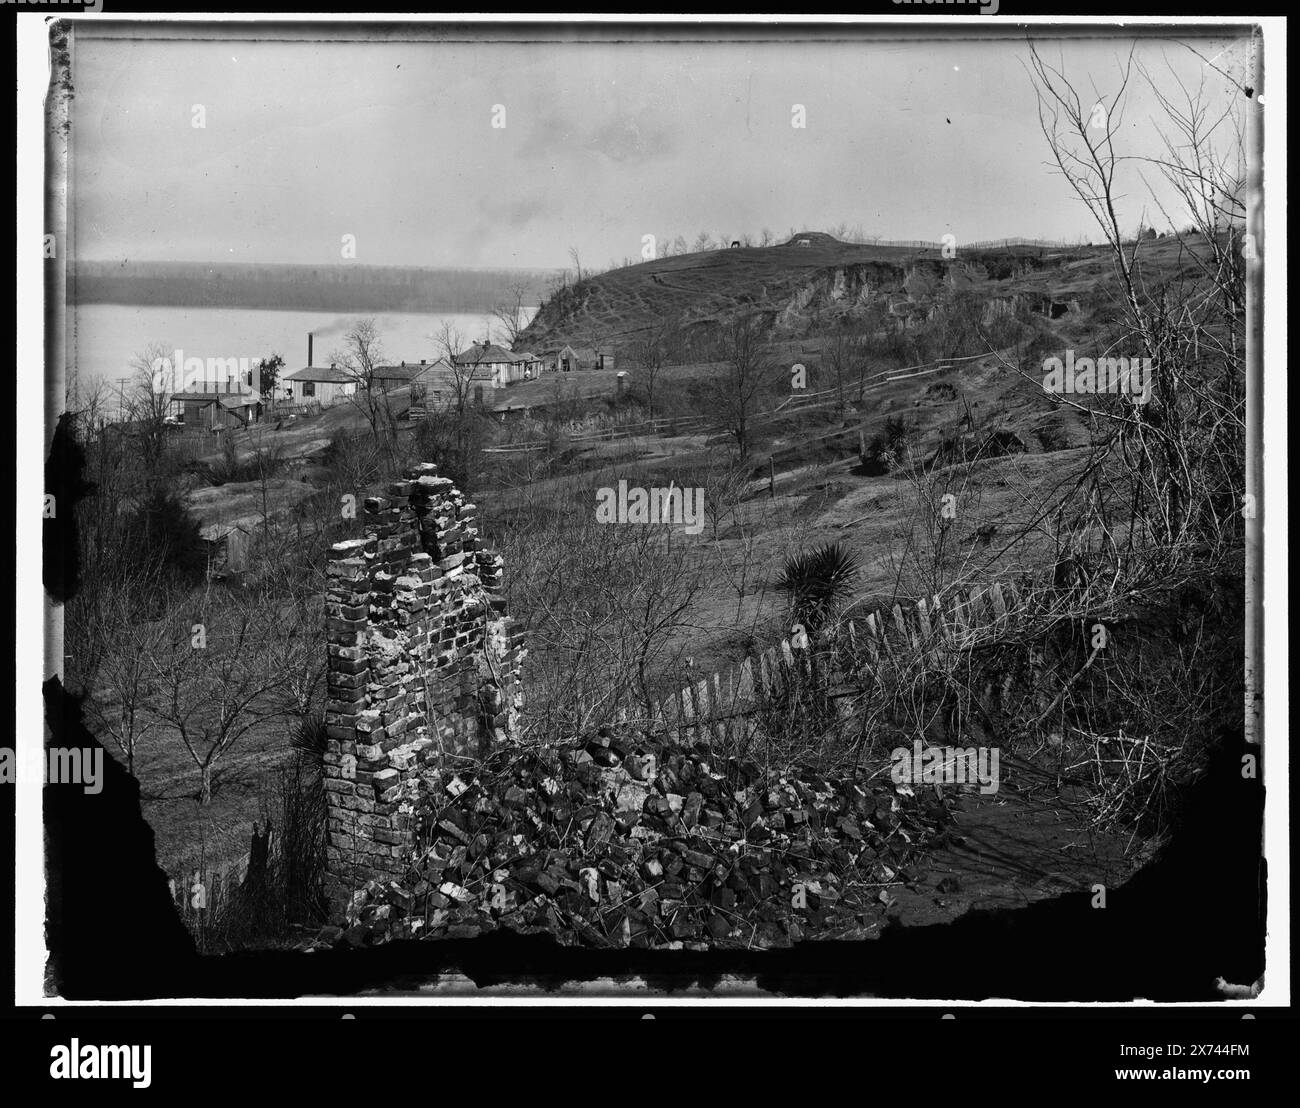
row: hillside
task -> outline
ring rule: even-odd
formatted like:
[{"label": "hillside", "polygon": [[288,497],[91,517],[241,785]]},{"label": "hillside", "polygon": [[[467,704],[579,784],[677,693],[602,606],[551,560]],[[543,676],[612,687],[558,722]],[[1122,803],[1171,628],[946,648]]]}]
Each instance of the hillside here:
[{"label": "hillside", "polygon": [[[1107,247],[1091,246],[1064,249],[1030,246],[961,250],[949,261],[935,249],[843,243],[823,234],[800,235],[811,244],[725,249],[668,257],[608,271],[559,290],[546,301],[520,339],[521,346],[543,349],[563,344],[624,346],[659,321],[678,320],[687,335],[699,334],[738,316],[760,313],[776,337],[799,337],[819,333],[844,316],[883,324],[891,317],[909,326],[932,316],[935,294],[944,281],[986,302],[988,314],[1024,308],[1052,319],[1109,302],[1113,266]],[[1194,273],[1195,263],[1184,246],[1171,237],[1143,244],[1140,257],[1167,279],[1179,272]]]}]

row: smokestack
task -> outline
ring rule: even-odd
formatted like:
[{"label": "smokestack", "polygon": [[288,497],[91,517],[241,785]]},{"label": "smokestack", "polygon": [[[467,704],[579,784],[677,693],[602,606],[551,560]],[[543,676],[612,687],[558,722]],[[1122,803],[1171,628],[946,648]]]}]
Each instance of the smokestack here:
[{"label": "smokestack", "polygon": [[307,351],[307,365],[310,367],[313,363],[313,336],[311,332],[309,332],[307,338],[308,338]]}]

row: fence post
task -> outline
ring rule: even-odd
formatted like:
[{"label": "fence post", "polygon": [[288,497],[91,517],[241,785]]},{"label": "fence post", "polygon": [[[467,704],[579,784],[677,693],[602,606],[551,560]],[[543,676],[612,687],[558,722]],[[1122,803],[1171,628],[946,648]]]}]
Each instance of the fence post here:
[{"label": "fence post", "polygon": [[955,646],[964,645],[967,633],[967,623],[965,606],[966,602],[961,593],[955,592],[951,595],[949,609],[952,640]]},{"label": "fence post", "polygon": [[870,612],[866,617],[865,621],[867,632],[867,650],[873,662],[878,663],[880,654],[879,630],[876,612]]},{"label": "fence post", "polygon": [[903,644],[911,643],[914,648],[917,646],[916,638],[912,633],[906,622],[900,605],[895,604],[892,610],[895,622],[902,638]]},{"label": "fence post", "polygon": [[931,614],[937,626],[937,633],[942,636],[945,643],[951,645],[954,641],[953,629],[950,624],[951,615],[944,612],[944,601],[936,594],[932,597],[931,608]]},{"label": "fence post", "polygon": [[678,733],[680,725],[680,701],[678,695],[662,700],[658,707],[659,715],[663,722],[667,739],[671,741],[674,734]]},{"label": "fence post", "polygon": [[709,699],[709,682],[707,677],[694,685],[695,704],[697,716],[697,727],[698,741],[709,742],[712,737],[711,730],[711,713]]},{"label": "fence post", "polygon": [[747,656],[740,667],[737,694],[738,699],[749,703],[754,700],[753,659]]},{"label": "fence post", "polygon": [[725,714],[721,689],[721,680],[720,673],[715,671],[712,677],[712,690],[711,697],[713,720],[713,724],[710,730],[711,738],[721,741],[725,740],[727,721],[721,717]]},{"label": "fence post", "polygon": [[692,686],[687,685],[679,694],[681,706],[681,732],[682,740],[689,745],[696,741],[696,716],[692,693]]},{"label": "fence post", "polygon": [[928,651],[933,632],[926,598],[921,598],[917,603],[916,607],[922,638],[923,649]]},{"label": "fence post", "polygon": [[996,618],[1000,620],[1006,616],[1007,610],[1000,584],[995,581],[988,590],[992,605],[993,611]]}]

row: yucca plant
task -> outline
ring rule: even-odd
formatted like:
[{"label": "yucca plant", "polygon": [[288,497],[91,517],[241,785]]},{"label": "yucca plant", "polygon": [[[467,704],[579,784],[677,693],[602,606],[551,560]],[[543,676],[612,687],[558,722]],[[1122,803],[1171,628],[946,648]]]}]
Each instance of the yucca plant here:
[{"label": "yucca plant", "polygon": [[845,597],[860,568],[857,556],[840,542],[831,542],[818,548],[789,556],[776,583],[777,587],[789,593],[796,618],[809,628],[817,627]]}]

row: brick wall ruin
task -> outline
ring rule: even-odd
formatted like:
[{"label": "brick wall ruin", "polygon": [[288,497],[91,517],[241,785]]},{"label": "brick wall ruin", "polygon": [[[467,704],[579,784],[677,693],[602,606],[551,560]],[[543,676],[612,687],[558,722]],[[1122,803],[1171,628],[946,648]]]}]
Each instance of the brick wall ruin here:
[{"label": "brick wall ruin", "polygon": [[402,873],[415,842],[415,811],[432,771],[455,767],[458,758],[481,756],[492,744],[514,736],[521,699],[518,671],[524,654],[522,636],[505,613],[501,557],[483,548],[474,522],[475,508],[432,464],[415,465],[382,496],[365,500],[366,537],[334,544],[328,562],[327,623],[328,661],[325,780],[328,815],[327,892],[336,907],[369,879]]}]

